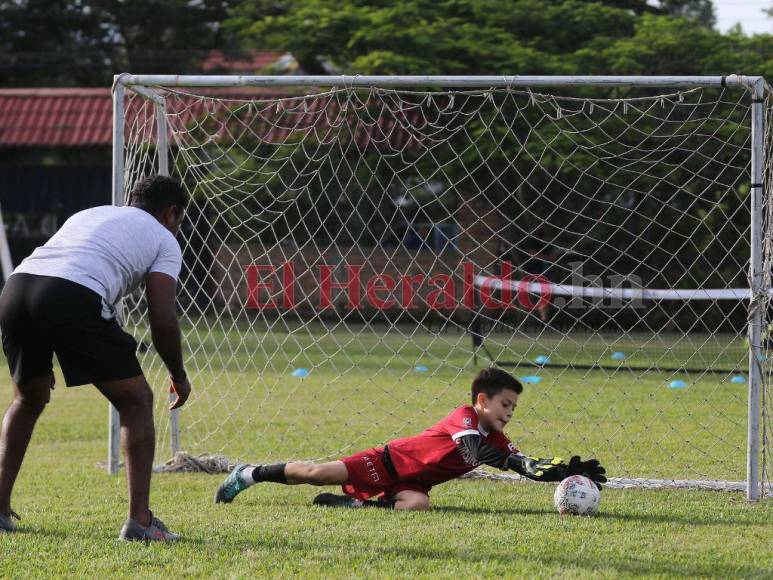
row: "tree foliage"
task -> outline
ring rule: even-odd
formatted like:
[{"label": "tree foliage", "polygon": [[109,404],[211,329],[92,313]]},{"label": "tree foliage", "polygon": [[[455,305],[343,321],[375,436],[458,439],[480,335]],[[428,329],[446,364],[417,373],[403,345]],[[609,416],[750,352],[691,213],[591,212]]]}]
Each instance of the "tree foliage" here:
[{"label": "tree foliage", "polygon": [[641,0],[141,0],[0,0],[0,45],[2,80],[4,86],[63,85],[107,85],[115,72],[156,73],[195,73],[210,49],[235,49],[237,38],[243,48],[291,52],[308,74],[326,74],[332,70],[362,74],[713,74],[736,72],[773,75],[773,35],[746,36],[738,32],[723,35],[713,29],[714,11],[711,0],[661,0],[656,4]]},{"label": "tree foliage", "polygon": [[232,45],[221,24],[235,4],[235,0],[145,0],[133,2],[118,0],[0,0],[0,67],[2,84],[6,86],[74,86],[109,85],[113,74],[120,72],[146,73],[197,72],[201,60],[214,48],[226,48]]},{"label": "tree foliage", "polygon": [[247,0],[236,7],[226,26],[242,39],[243,46],[287,50],[295,55],[305,72],[322,75],[331,68],[353,74],[725,74],[733,72],[773,75],[773,35],[744,36],[738,33],[724,35],[713,29],[714,13],[710,0],[662,0],[657,7],[642,1],[532,0],[407,0],[397,1],[342,0]]},{"label": "tree foliage", "polygon": [[711,28],[716,24],[716,16],[713,4],[711,0],[661,0],[660,5],[662,12],[671,16],[682,17],[697,21],[704,26]]}]

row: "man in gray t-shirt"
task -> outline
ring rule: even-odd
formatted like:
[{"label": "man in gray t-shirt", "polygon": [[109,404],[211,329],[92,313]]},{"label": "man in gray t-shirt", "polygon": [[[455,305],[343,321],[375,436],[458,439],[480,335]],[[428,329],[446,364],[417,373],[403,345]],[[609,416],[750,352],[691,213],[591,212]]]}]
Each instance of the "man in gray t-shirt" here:
[{"label": "man in gray t-shirt", "polygon": [[129,517],[120,532],[121,539],[161,541],[177,539],[149,509],[149,492],[155,441],[151,391],[136,357],[137,342],[117,324],[115,304],[144,281],[153,343],[169,371],[171,388],[177,397],[171,408],[183,406],[191,391],[183,363],[180,330],[175,308],[176,286],[182,263],[181,251],[176,238],[189,198],[177,180],[157,175],[141,181],[132,192],[130,207],[101,206],[75,213],[45,245],[38,248],[16,268],[0,294],[0,327],[4,351],[14,383],[15,397],[6,414],[0,434],[0,533],[16,530],[10,503],[11,493],[36,421],[48,402],[54,385],[52,358],[56,353],[67,387],[93,383],[120,413],[122,447],[126,458],[129,495]]}]

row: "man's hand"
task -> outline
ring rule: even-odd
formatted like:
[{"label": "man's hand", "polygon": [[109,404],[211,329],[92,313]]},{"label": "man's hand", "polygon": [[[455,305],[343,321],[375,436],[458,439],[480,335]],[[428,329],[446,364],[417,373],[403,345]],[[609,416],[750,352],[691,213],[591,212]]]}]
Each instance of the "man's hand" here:
[{"label": "man's hand", "polygon": [[538,458],[515,454],[511,454],[508,459],[508,468],[513,470],[522,475],[536,481],[560,481],[567,476],[567,466],[560,457],[546,458]]},{"label": "man's hand", "polygon": [[606,473],[605,469],[598,460],[593,459],[582,461],[579,456],[573,456],[570,460],[567,470],[567,475],[582,475],[587,477],[594,481],[599,489],[601,489],[601,483],[607,482]]},{"label": "man's hand", "polygon": [[170,383],[169,392],[175,394],[176,396],[175,400],[170,405],[169,409],[172,410],[180,408],[187,400],[191,391],[191,386],[186,376],[182,381],[176,381],[174,378],[170,377]]}]

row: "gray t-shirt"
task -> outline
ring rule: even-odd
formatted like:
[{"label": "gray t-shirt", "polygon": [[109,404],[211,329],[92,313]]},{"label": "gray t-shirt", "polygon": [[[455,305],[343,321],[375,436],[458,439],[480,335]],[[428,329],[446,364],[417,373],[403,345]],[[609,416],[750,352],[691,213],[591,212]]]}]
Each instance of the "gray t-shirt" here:
[{"label": "gray t-shirt", "polygon": [[154,217],[142,209],[131,207],[99,206],[79,212],[70,217],[46,244],[39,247],[15,269],[13,273],[24,273],[57,277],[83,285],[100,295],[107,304],[115,305],[119,299],[133,291],[149,272],[160,272],[177,279],[180,273],[182,260],[181,249],[174,236]]}]

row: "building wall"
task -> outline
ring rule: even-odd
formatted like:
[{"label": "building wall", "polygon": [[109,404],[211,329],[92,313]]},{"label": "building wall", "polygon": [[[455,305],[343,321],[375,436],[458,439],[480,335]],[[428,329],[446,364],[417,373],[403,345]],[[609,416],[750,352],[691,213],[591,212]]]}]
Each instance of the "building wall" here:
[{"label": "building wall", "polygon": [[[278,309],[286,309],[290,306],[301,313],[323,310],[323,279],[326,275],[325,266],[330,267],[331,306],[340,309],[356,309],[357,302],[363,312],[378,310],[404,310],[403,305],[416,312],[427,311],[431,292],[435,291],[437,306],[447,310],[441,292],[451,292],[450,283],[454,285],[454,294],[458,300],[462,300],[463,274],[461,254],[452,250],[439,256],[428,250],[409,250],[401,248],[367,248],[336,246],[317,248],[309,246],[301,249],[280,246],[268,249],[255,245],[223,246],[217,251],[212,273],[214,284],[213,298],[216,304],[233,310],[243,308],[265,308],[272,300]],[[395,303],[393,308],[375,306],[367,298],[369,280],[375,298],[386,301],[392,299]],[[379,275],[387,275],[395,282],[394,291],[381,290],[375,291],[376,286],[386,286],[387,279],[375,279]],[[333,288],[334,284],[346,284],[354,279],[359,279],[359,290],[352,286],[342,289]],[[292,277],[295,297],[285,290],[285,279]],[[264,268],[254,274],[252,285],[248,281],[248,269],[256,266]],[[412,296],[404,294],[408,283],[405,277],[411,277]],[[271,285],[271,289],[256,286],[255,279],[262,284]],[[254,301],[250,305],[250,288],[254,289],[252,297]],[[287,263],[292,263],[292,275],[287,267]],[[348,303],[351,296],[355,304]]]},{"label": "building wall", "polygon": [[54,234],[67,218],[78,211],[91,207],[111,203],[111,167],[34,166],[0,166],[0,206],[14,266]]}]

